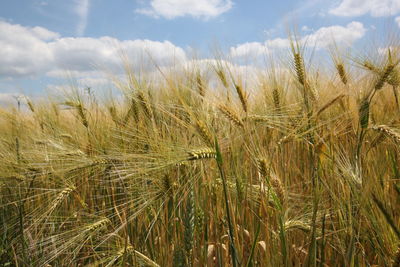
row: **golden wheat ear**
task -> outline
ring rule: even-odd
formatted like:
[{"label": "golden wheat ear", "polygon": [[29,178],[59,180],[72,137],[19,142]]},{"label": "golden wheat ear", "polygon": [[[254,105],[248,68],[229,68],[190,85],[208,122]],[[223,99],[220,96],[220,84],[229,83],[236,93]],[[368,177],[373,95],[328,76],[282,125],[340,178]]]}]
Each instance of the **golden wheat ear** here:
[{"label": "golden wheat ear", "polygon": [[379,90],[382,89],[386,81],[387,83],[388,79],[395,67],[395,65],[391,63],[389,63],[384,69],[376,82],[375,86],[374,87],[375,90]]},{"label": "golden wheat ear", "polygon": [[195,123],[195,127],[200,136],[206,144],[210,146],[210,147],[214,147],[214,138],[213,138],[211,133],[205,123],[199,120],[196,120]]},{"label": "golden wheat ear", "polygon": [[197,150],[190,151],[188,152],[188,156],[187,160],[194,160],[205,159],[216,158],[216,154],[215,150],[209,148],[206,148]]},{"label": "golden wheat ear", "polygon": [[248,111],[248,97],[246,93],[245,93],[243,88],[240,84],[236,83],[234,83],[234,86],[238,95],[240,101],[242,105],[243,111],[247,113]]},{"label": "golden wheat ear", "polygon": [[376,131],[383,133],[391,138],[392,138],[393,141],[399,144],[400,144],[400,133],[396,131],[392,128],[386,125],[375,125],[377,126],[372,126],[371,128]]},{"label": "golden wheat ear", "polygon": [[228,107],[224,105],[219,105],[218,108],[222,114],[226,116],[232,123],[240,127],[243,127],[244,125],[242,120],[236,112]]},{"label": "golden wheat ear", "polygon": [[344,66],[342,63],[338,63],[337,65],[336,63],[336,68],[340,78],[342,82],[342,83],[346,85],[348,82],[347,74]]}]

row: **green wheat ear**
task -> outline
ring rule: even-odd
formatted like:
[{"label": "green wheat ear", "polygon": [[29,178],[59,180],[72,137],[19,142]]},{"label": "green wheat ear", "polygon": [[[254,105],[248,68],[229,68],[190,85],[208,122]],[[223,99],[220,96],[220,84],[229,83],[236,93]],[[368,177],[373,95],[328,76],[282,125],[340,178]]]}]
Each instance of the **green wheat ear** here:
[{"label": "green wheat ear", "polygon": [[361,102],[359,108],[359,122],[362,129],[366,129],[368,126],[369,121],[370,105],[369,100],[366,98],[364,98]]}]

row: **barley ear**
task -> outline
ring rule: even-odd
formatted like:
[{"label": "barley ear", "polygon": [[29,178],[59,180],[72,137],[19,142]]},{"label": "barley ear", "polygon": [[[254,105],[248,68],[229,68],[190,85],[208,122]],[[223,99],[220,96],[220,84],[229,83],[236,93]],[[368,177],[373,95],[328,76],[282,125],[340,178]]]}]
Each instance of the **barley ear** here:
[{"label": "barley ear", "polygon": [[216,154],[215,150],[209,148],[206,148],[197,150],[190,151],[188,152],[188,156],[187,160],[194,160],[205,159],[216,158]]},{"label": "barley ear", "polygon": [[342,82],[342,83],[346,85],[348,81],[347,78],[346,70],[345,69],[343,64],[342,63],[338,63],[337,65],[336,63],[336,68],[340,77],[340,78]]},{"label": "barley ear", "polygon": [[382,89],[385,83],[386,82],[387,82],[389,77],[393,70],[395,66],[394,64],[388,64],[385,68],[381,75],[379,77],[374,87],[375,90],[379,90]]},{"label": "barley ear", "polygon": [[242,119],[231,109],[224,105],[219,105],[218,108],[221,112],[223,114],[231,121],[236,125],[240,127],[244,127]]},{"label": "barley ear", "polygon": [[366,129],[368,126],[369,118],[369,114],[370,104],[368,98],[364,98],[361,102],[359,108],[359,122],[362,129]]},{"label": "barley ear", "polygon": [[248,105],[247,96],[242,87],[240,84],[235,83],[234,85],[239,98],[243,108],[244,112],[247,112],[248,110]]}]

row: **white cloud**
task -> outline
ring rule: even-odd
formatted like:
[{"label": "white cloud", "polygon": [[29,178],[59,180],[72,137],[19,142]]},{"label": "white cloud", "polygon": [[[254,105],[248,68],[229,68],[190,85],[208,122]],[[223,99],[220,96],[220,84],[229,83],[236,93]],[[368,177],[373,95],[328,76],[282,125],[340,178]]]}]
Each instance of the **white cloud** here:
[{"label": "white cloud", "polygon": [[[186,52],[181,48],[168,41],[161,42],[146,40],[120,40],[107,36],[98,38],[78,37],[60,37],[58,33],[39,27],[27,27],[2,21],[0,21],[0,79],[44,75],[65,78],[70,74],[74,77],[93,77],[100,71],[109,70],[117,74],[122,73],[121,55],[123,54],[135,69],[149,70],[155,62],[159,67],[177,65],[187,61]],[[316,46],[317,49],[325,48],[334,40],[338,43],[350,44],[359,39],[365,34],[366,30],[360,22],[352,22],[344,26],[337,26],[324,27],[302,38],[300,42],[307,42],[307,45]],[[289,48],[289,40],[284,38],[277,38],[261,42],[251,42],[238,45],[230,49],[230,55],[235,59],[255,59],[266,55],[272,50]]]},{"label": "white cloud", "polygon": [[268,40],[263,43],[259,42],[251,42],[240,44],[234,47],[230,47],[230,56],[235,59],[253,60],[260,57],[264,57],[272,51],[276,49],[288,48],[290,44],[289,40],[284,38],[277,38]]},{"label": "white cloud", "polygon": [[400,12],[400,0],[343,0],[338,6],[330,10],[329,13],[339,16],[360,16],[365,14],[369,14],[374,17],[389,16],[394,15]]},{"label": "white cloud", "polygon": [[50,31],[44,28],[40,27],[33,27],[32,29],[31,27],[32,34],[36,36],[38,39],[42,40],[47,41],[59,38],[60,36],[58,33]]},{"label": "white cloud", "polygon": [[251,59],[264,55],[268,54],[268,49],[266,45],[259,42],[253,42],[249,43],[244,43],[230,48],[230,55],[235,58],[246,58]]},{"label": "white cloud", "polygon": [[61,38],[53,42],[48,43],[48,46],[53,54],[54,58],[54,62],[58,68],[73,71],[81,71],[92,70],[97,67],[104,66],[104,64],[113,67],[117,62],[118,58],[115,58],[116,54],[116,48],[112,46],[112,43],[118,43],[118,40],[109,37],[93,38],[84,38],[86,37],[74,38],[71,37],[67,38]]},{"label": "white cloud", "polygon": [[313,33],[305,36],[302,40],[306,42],[310,45],[314,45],[318,48],[325,48],[331,44],[335,41],[336,43],[344,45],[350,45],[365,35],[366,31],[362,23],[353,21],[345,26],[346,27],[336,25],[328,27],[323,27],[319,29]]},{"label": "white cloud", "polygon": [[46,74],[53,77],[65,76],[67,71],[77,75],[80,73],[86,74],[95,71],[109,70],[115,72],[121,71],[122,62],[121,59],[122,52],[135,69],[149,67],[142,65],[149,62],[152,66],[154,63],[164,66],[174,64],[178,62],[186,60],[186,54],[184,50],[168,41],[161,42],[146,40],[128,40],[122,41],[111,37],[91,38],[78,37],[74,38],[67,37],[61,38],[59,34],[40,27],[36,27],[32,28],[0,21],[0,79],[4,79],[12,77],[29,76]]},{"label": "white cloud", "polygon": [[19,76],[27,76],[37,74],[45,70],[53,61],[53,56],[51,51],[46,42],[47,41],[58,37],[59,35],[46,29],[39,27],[32,28],[0,21],[0,77]]},{"label": "white cloud", "polygon": [[186,16],[190,16],[198,18],[210,18],[215,17],[219,15],[228,11],[233,5],[232,0],[151,0],[148,7],[134,10],[138,13],[155,17],[163,17],[168,19],[172,19],[178,17]]},{"label": "white cloud", "polygon": [[[364,27],[362,23],[353,21],[345,26],[336,25],[332,26],[319,28],[318,30],[301,38],[300,43],[320,49],[326,48],[327,47],[335,42],[342,45],[350,45],[357,40],[363,37],[367,31]],[[276,38],[274,39],[268,40],[263,43],[257,42],[240,44],[235,47],[231,47],[230,54],[233,58],[250,58],[262,55],[273,50],[280,49],[285,49],[290,47],[290,41],[286,38]]]},{"label": "white cloud", "polygon": [[400,28],[400,16],[399,16],[395,18],[395,21]]},{"label": "white cloud", "polygon": [[146,40],[133,40],[121,41],[117,39],[109,37],[102,37],[100,38],[61,38],[48,44],[54,56],[55,63],[59,68],[74,71],[84,71],[96,69],[106,69],[115,71],[121,67],[121,51],[125,54],[130,61],[136,63],[137,68],[141,62],[143,64],[150,60],[160,65],[167,65],[172,64],[176,61],[185,61],[186,55],[183,49],[174,45],[168,41],[161,42]]},{"label": "white cloud", "polygon": [[282,38],[274,38],[276,39],[267,40],[265,43],[268,48],[272,49],[276,49],[285,48],[289,47],[290,43],[288,39]]},{"label": "white cloud", "polygon": [[78,24],[76,30],[77,35],[80,36],[84,35],[87,25],[87,21],[89,12],[90,4],[90,0],[75,0],[76,4],[75,9],[75,11],[79,18]]}]

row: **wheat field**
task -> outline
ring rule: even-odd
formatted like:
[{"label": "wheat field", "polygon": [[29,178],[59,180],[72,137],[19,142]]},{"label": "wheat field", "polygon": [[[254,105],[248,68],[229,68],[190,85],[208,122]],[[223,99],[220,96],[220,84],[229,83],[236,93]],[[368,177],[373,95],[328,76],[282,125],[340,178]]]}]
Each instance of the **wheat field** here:
[{"label": "wheat field", "polygon": [[105,99],[77,86],[70,86],[61,97],[35,101],[25,97],[18,107],[9,106],[0,109],[0,261],[3,266],[393,266],[400,266],[400,168],[399,43],[393,43],[383,51],[373,50],[361,56],[333,49],[323,65],[316,59],[311,58],[304,47],[292,39],[290,49],[282,60],[269,58],[266,67],[247,77],[226,60],[217,59],[179,71],[158,68],[160,79],[152,80],[125,65],[125,77],[109,77],[119,92]]}]

